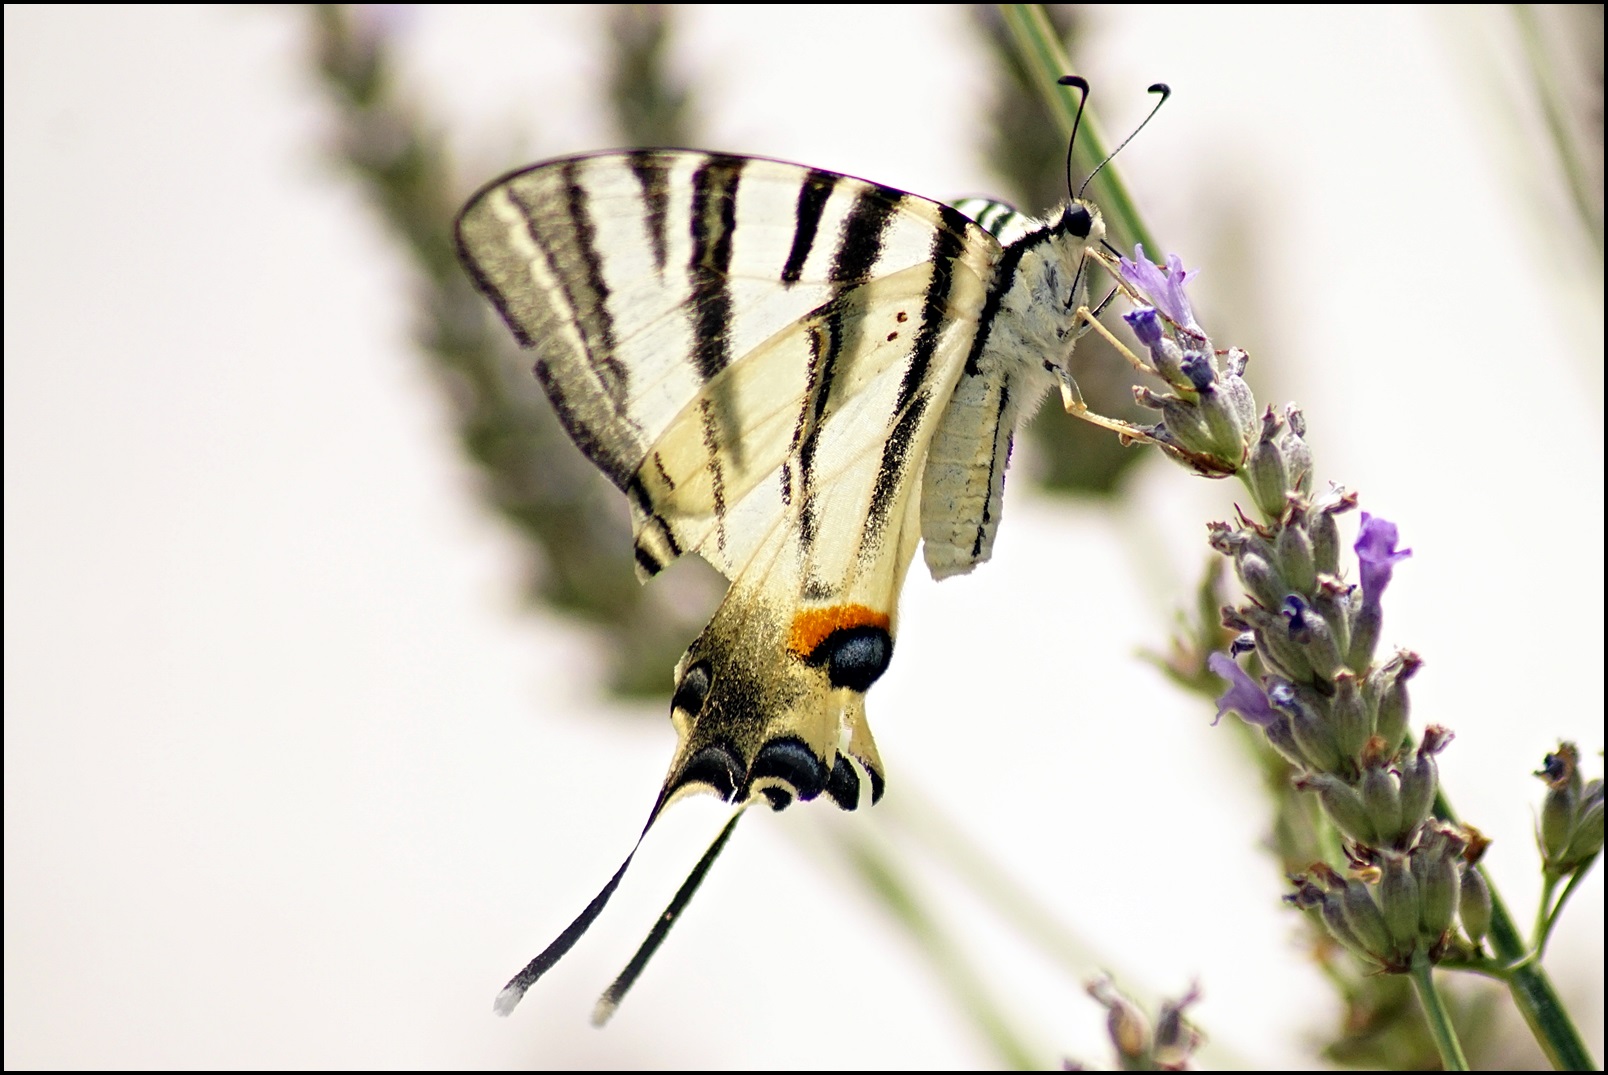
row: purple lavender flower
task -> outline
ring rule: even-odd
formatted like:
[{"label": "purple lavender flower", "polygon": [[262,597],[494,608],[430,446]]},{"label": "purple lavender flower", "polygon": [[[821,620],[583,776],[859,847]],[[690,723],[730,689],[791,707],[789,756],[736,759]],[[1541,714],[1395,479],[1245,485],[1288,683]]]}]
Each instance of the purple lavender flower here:
[{"label": "purple lavender flower", "polygon": [[1189,280],[1198,275],[1198,271],[1186,271],[1180,257],[1174,254],[1168,256],[1165,269],[1157,266],[1146,257],[1142,244],[1135,247],[1135,259],[1119,258],[1119,268],[1122,279],[1136,292],[1141,295],[1177,326],[1203,338],[1204,334],[1195,320],[1184,289]]},{"label": "purple lavender flower", "polygon": [[1122,315],[1124,320],[1131,328],[1140,342],[1148,348],[1152,348],[1163,338],[1163,323],[1155,308],[1145,306],[1140,306]]},{"label": "purple lavender flower", "polygon": [[1412,555],[1411,549],[1397,550],[1398,530],[1396,525],[1382,518],[1362,512],[1359,534],[1354,546],[1359,562],[1364,605],[1376,608],[1391,579],[1394,563]]},{"label": "purple lavender flower", "polygon": [[1249,724],[1264,728],[1281,718],[1274,711],[1261,687],[1228,655],[1213,652],[1206,658],[1209,670],[1230,684],[1229,690],[1217,699],[1218,711],[1213,726],[1228,712],[1235,712]]}]

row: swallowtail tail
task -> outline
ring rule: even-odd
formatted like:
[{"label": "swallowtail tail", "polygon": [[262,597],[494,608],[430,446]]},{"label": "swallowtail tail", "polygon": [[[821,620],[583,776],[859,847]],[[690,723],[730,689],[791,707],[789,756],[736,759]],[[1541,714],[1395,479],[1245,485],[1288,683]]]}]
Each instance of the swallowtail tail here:
[{"label": "swallowtail tail", "polygon": [[[627,495],[634,521],[636,571],[645,580],[688,551],[702,556],[732,581],[726,598],[676,667],[671,715],[679,743],[643,834],[668,804],[693,791],[779,808],[825,795],[845,810],[881,797],[885,772],[866,718],[865,695],[893,656],[899,590],[919,541],[935,578],[964,573],[991,555],[1014,428],[1052,386],[1062,385],[1087,296],[1087,266],[1104,228],[1094,207],[1076,199],[1042,222],[989,202],[958,208],[842,174],[767,159],[677,150],[639,150],[550,160],[500,178],[473,195],[456,223],[461,260],[523,346],[536,350],[535,374],[577,446]],[[498,996],[503,1014],[571,947],[601,911],[631,861],[630,856],[586,911]],[[598,1004],[600,1022],[629,987],[727,839],[735,814],[626,971]]]}]

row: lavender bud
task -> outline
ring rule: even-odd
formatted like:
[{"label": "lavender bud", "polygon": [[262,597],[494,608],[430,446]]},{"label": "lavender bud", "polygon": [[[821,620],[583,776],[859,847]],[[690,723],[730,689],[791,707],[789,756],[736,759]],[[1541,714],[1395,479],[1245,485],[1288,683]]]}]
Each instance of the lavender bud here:
[{"label": "lavender bud", "polygon": [[1297,743],[1291,730],[1288,718],[1280,715],[1278,719],[1263,729],[1269,744],[1293,765],[1300,769],[1313,769],[1311,761]]},{"label": "lavender bud", "polygon": [[1200,994],[1197,986],[1192,985],[1188,992],[1177,1001],[1163,1001],[1160,1007],[1155,1029],[1153,1058],[1158,1067],[1165,1070],[1180,1070],[1189,1060],[1202,1041],[1202,1035],[1185,1019],[1184,1012],[1188,1007],[1198,1001]]},{"label": "lavender bud", "polygon": [[1583,778],[1579,770],[1579,751],[1574,743],[1565,741],[1560,743],[1557,750],[1546,755],[1543,762],[1543,769],[1533,774],[1545,782],[1549,789],[1556,790],[1568,789],[1572,795],[1578,796],[1583,786]]},{"label": "lavender bud", "polygon": [[1281,528],[1275,540],[1274,548],[1278,570],[1293,591],[1306,594],[1313,593],[1317,587],[1317,574],[1312,545],[1305,527],[1292,523]]},{"label": "lavender bud", "polygon": [[1438,768],[1434,756],[1450,742],[1452,734],[1438,726],[1432,726],[1426,731],[1418,750],[1402,765],[1400,773],[1402,821],[1405,831],[1409,833],[1429,817],[1438,785]]},{"label": "lavender bud", "polygon": [[1422,845],[1413,852],[1412,859],[1413,874],[1418,883],[1420,896],[1420,925],[1424,935],[1434,940],[1441,938],[1451,926],[1457,914],[1461,883],[1457,861],[1461,850],[1455,852],[1444,842],[1436,841],[1426,848]]},{"label": "lavender bud", "polygon": [[1410,712],[1407,683],[1422,665],[1421,658],[1409,651],[1401,651],[1367,679],[1364,693],[1372,698],[1375,715],[1374,733],[1393,750],[1406,738]]},{"label": "lavender bud", "polygon": [[1188,386],[1198,393],[1205,393],[1211,390],[1217,379],[1217,374],[1209,353],[1197,350],[1192,350],[1184,353],[1180,366],[1180,371],[1187,378]]},{"label": "lavender bud", "polygon": [[1477,866],[1465,865],[1461,873],[1459,916],[1464,932],[1477,949],[1489,931],[1492,918],[1492,897],[1488,884]]},{"label": "lavender bud", "polygon": [[1283,455],[1273,440],[1264,436],[1251,450],[1243,472],[1244,479],[1258,509],[1269,519],[1277,519],[1282,513],[1290,486]]},{"label": "lavender bud", "polygon": [[1365,769],[1361,775],[1359,786],[1360,794],[1375,832],[1379,839],[1379,846],[1398,845],[1402,834],[1402,809],[1400,791],[1395,778],[1389,771],[1381,766],[1375,765]]},{"label": "lavender bud", "polygon": [[1349,631],[1352,605],[1351,588],[1332,576],[1321,573],[1316,573],[1316,589],[1312,602],[1323,616],[1334,635],[1337,649],[1343,654],[1349,651]]},{"label": "lavender bud", "polygon": [[1241,376],[1248,357],[1240,350],[1237,356],[1231,353],[1224,372],[1219,375],[1218,387],[1236,414],[1236,424],[1240,431],[1242,450],[1249,443],[1252,433],[1257,427],[1256,401],[1248,385]]},{"label": "lavender bud", "polygon": [[1411,956],[1418,936],[1419,916],[1419,898],[1416,883],[1405,856],[1387,851],[1383,857],[1382,873],[1379,888],[1381,910],[1392,940],[1395,954],[1400,960]]},{"label": "lavender bud", "polygon": [[1088,984],[1087,993],[1108,1010],[1107,1024],[1109,1036],[1118,1055],[1124,1062],[1123,1069],[1132,1069],[1131,1065],[1149,1061],[1151,1049],[1151,1030],[1143,1014],[1132,1002],[1116,989],[1108,979],[1100,978]]},{"label": "lavender bud", "polygon": [[1247,593],[1262,607],[1270,610],[1279,608],[1288,592],[1283,580],[1268,560],[1256,552],[1246,551],[1235,559],[1236,571]]},{"label": "lavender bud", "polygon": [[[1334,635],[1324,617],[1315,609],[1302,603],[1304,607],[1298,610],[1306,655],[1316,673],[1326,680],[1331,680],[1344,666]],[[1286,600],[1286,604],[1300,599],[1291,594]],[[1290,626],[1295,627],[1293,620]]]},{"label": "lavender bud", "polygon": [[1357,843],[1372,846],[1378,843],[1370,815],[1359,791],[1330,773],[1319,772],[1304,774],[1296,779],[1293,786],[1298,790],[1312,790],[1316,792],[1325,813],[1343,835]]},{"label": "lavender bud", "polygon": [[1269,701],[1289,715],[1292,734],[1304,753],[1314,764],[1315,768],[1323,772],[1336,772],[1342,770],[1344,761],[1320,703],[1316,705],[1305,696],[1302,687],[1285,690],[1269,689]]},{"label": "lavender bud", "polygon": [[1326,508],[1315,513],[1309,523],[1309,533],[1312,549],[1312,553],[1316,571],[1327,575],[1338,576],[1341,541],[1339,529],[1334,517],[1334,512]]},{"label": "lavender bud", "polygon": [[1354,675],[1348,671],[1342,671],[1334,677],[1336,693],[1330,704],[1330,723],[1336,743],[1342,755],[1348,758],[1356,758],[1372,734],[1372,721]]},{"label": "lavender bud", "polygon": [[1304,682],[1313,679],[1313,670],[1304,648],[1290,639],[1287,626],[1283,620],[1271,612],[1253,605],[1243,610],[1247,619],[1252,622],[1255,632],[1259,655],[1265,666],[1292,681]]},{"label": "lavender bud", "polygon": [[1382,628],[1382,610],[1378,604],[1365,601],[1354,602],[1349,630],[1349,644],[1346,656],[1346,666],[1359,670],[1367,669],[1371,664]]},{"label": "lavender bud", "polygon": [[1559,867],[1566,872],[1572,872],[1590,862],[1601,850],[1604,844],[1604,806],[1601,781],[1594,781],[1586,787],[1596,789],[1595,797],[1587,801],[1579,812],[1572,832],[1565,848]]},{"label": "lavender bud", "polygon": [[1122,315],[1123,320],[1128,324],[1140,342],[1147,348],[1152,348],[1164,338],[1164,321],[1155,308],[1137,305],[1134,309]]},{"label": "lavender bud", "polygon": [[1287,409],[1287,431],[1282,439],[1281,446],[1292,489],[1303,494],[1310,494],[1312,486],[1312,460],[1311,451],[1304,439],[1305,420],[1299,410],[1290,405]]},{"label": "lavender bud", "polygon": [[1379,962],[1378,956],[1372,952],[1352,928],[1346,918],[1343,907],[1343,896],[1338,892],[1332,892],[1327,894],[1319,906],[1320,912],[1331,935],[1355,954],[1362,958],[1371,962]]},{"label": "lavender bud", "polygon": [[1392,947],[1390,934],[1383,915],[1366,885],[1360,881],[1348,879],[1341,894],[1341,905],[1347,923],[1364,946],[1379,962],[1388,962]]},{"label": "lavender bud", "polygon": [[1183,389],[1192,387],[1190,379],[1184,371],[1183,366],[1186,357],[1185,353],[1174,340],[1163,338],[1158,343],[1149,346],[1149,355],[1159,374],[1173,387]]},{"label": "lavender bud", "polygon": [[1561,861],[1567,849],[1575,819],[1576,796],[1574,787],[1564,783],[1560,786],[1549,789],[1544,799],[1541,811],[1538,837],[1544,859],[1550,864]]},{"label": "lavender bud", "polygon": [[[1158,396],[1165,426],[1172,434],[1178,444],[1193,452],[1215,458],[1217,445],[1215,436],[1200,406],[1171,395]],[[1232,463],[1237,467],[1239,459],[1235,458]]]}]

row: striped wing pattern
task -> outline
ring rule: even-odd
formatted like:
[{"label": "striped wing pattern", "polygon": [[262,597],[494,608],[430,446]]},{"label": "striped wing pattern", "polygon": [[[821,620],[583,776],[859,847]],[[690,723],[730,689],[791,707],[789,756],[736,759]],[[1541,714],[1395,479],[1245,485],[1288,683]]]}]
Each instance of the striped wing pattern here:
[{"label": "striped wing pattern", "polygon": [[[457,225],[460,258],[522,344],[536,351],[535,374],[577,446],[626,494],[633,514],[637,570],[646,579],[685,552],[698,552],[732,581],[726,598],[677,666],[672,712],[678,747],[644,833],[668,803],[695,790],[778,808],[825,793],[846,810],[883,791],[882,765],[866,722],[864,695],[891,659],[899,590],[920,537],[935,576],[965,572],[989,555],[1015,417],[1050,381],[1021,348],[1069,354],[1065,309],[1080,299],[1081,270],[1062,280],[1053,264],[1055,226],[1033,222],[1006,246],[957,209],[862,180],[777,161],[679,150],[642,150],[567,158],[512,173],[482,188],[462,211]],[[625,864],[584,914],[510,984],[498,1004],[505,1012],[588,928],[623,875]],[[617,1001],[675,915],[669,913],[611,993]],[[724,833],[676,899],[683,903],[725,838]],[[1048,306],[1064,308],[1042,326]]]},{"label": "striped wing pattern", "polygon": [[[863,717],[863,692],[891,655],[897,593],[920,532],[919,469],[975,339],[1000,247],[955,209],[860,180],[774,161],[682,151],[650,150],[552,161],[495,181],[472,199],[458,222],[463,261],[521,341],[537,351],[536,373],[575,442],[628,496],[634,515],[638,572],[650,576],[684,551],[699,552],[734,582],[726,600],[677,672],[679,747],[665,795],[696,786],[746,798],[767,788],[772,801],[818,794],[837,770],[840,784],[854,777],[837,759],[840,739],[880,783],[881,767]],[[763,747],[785,741],[774,761],[756,766]]]}]

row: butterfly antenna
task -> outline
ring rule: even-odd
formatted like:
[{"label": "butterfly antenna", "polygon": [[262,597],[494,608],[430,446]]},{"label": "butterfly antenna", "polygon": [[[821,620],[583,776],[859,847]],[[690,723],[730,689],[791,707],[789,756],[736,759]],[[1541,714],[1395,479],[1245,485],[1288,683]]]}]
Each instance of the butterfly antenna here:
[{"label": "butterfly antenna", "polygon": [[[1095,176],[1147,125],[1171,94],[1170,87],[1164,83],[1156,83],[1147,88],[1147,92],[1159,94],[1160,98],[1145,119],[1102,161],[1090,173],[1078,190],[1075,199],[1081,199],[1084,192]],[[1071,151],[1069,146],[1069,173],[1070,175],[1070,157]]]},{"label": "butterfly antenna", "polygon": [[1064,75],[1057,80],[1059,85],[1072,87],[1080,91],[1080,100],[1069,141],[1065,168],[1068,193],[1072,193],[1073,152],[1078,131],[1087,101],[1090,87],[1086,79],[1075,75]]},{"label": "butterfly antenna", "polygon": [[494,1003],[494,1011],[501,1016],[509,1016],[530,987],[563,958],[599,916],[618,887],[636,852],[666,802],[666,795],[662,791],[633,849],[609,881],[572,923],[544,950],[511,979],[499,993]]},{"label": "butterfly antenna", "polygon": [[593,1026],[601,1027],[607,1022],[657,950],[689,902],[730,837],[747,804],[737,809],[686,879],[626,967],[598,1000],[592,1015]]}]

